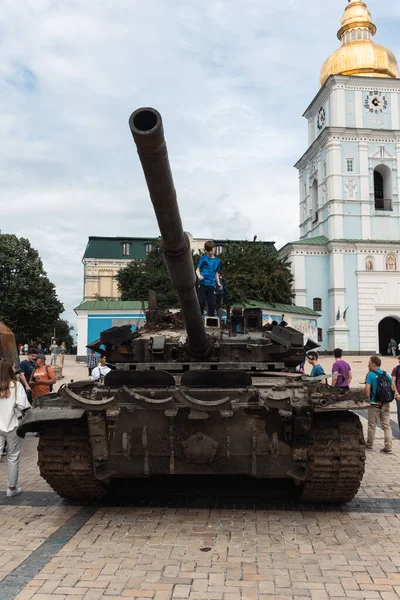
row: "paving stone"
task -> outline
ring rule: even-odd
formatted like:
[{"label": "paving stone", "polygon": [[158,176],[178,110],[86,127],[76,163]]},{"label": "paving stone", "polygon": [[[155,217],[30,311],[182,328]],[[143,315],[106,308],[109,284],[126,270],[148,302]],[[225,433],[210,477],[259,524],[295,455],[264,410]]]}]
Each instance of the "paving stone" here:
[{"label": "paving stone", "polygon": [[[398,480],[400,465],[400,433],[394,424],[394,455],[384,456],[379,453],[383,432],[378,429],[376,449],[368,453],[366,475],[357,498],[343,507],[316,505],[296,505],[288,499],[266,500],[261,494],[242,498],[240,489],[230,496],[213,496],[205,490],[203,496],[187,494],[170,496],[165,492],[139,496],[118,494],[106,499],[105,503],[82,508],[60,500],[40,478],[36,465],[36,438],[29,436],[22,442],[21,481],[25,492],[11,501],[0,494],[0,600],[92,600],[129,598],[163,600],[334,600],[353,598],[361,600],[400,600],[400,487]],[[0,487],[6,485],[6,464],[0,461]]]}]

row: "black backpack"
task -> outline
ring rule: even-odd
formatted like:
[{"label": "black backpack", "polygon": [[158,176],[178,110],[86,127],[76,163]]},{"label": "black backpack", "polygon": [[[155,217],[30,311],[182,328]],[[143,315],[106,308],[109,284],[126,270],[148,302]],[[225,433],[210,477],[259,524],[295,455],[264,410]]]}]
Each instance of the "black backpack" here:
[{"label": "black backpack", "polygon": [[393,401],[394,397],[394,392],[390,381],[385,371],[381,374],[377,374],[377,388],[375,396],[376,401],[383,403],[389,403]]}]

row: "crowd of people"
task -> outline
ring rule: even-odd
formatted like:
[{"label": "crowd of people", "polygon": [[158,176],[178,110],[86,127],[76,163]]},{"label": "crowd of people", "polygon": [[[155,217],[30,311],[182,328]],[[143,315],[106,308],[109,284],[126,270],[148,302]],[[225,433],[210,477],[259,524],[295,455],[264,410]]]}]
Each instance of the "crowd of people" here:
[{"label": "crowd of people", "polygon": [[[368,372],[365,379],[365,392],[366,400],[370,403],[368,411],[368,430],[366,444],[367,450],[372,450],[377,426],[380,421],[384,436],[384,445],[380,452],[388,454],[392,454],[392,432],[390,422],[390,409],[392,400],[396,399],[398,423],[400,429],[400,355],[398,355],[398,364],[392,371],[391,376],[382,369],[382,359],[377,356],[371,356],[368,363]],[[334,350],[335,361],[332,366],[332,372],[328,377],[319,361],[319,355],[315,350],[307,353],[307,361],[311,366],[310,377],[318,377],[322,383],[327,383],[331,377],[331,385],[337,387],[343,392],[349,391],[352,378],[352,372],[350,364],[342,358],[343,354],[342,350],[338,348]]]},{"label": "crowd of people", "polygon": [[[51,365],[55,366],[57,364],[57,360],[59,357],[59,365],[62,367],[64,364],[65,356],[68,352],[65,342],[62,342],[60,346],[57,343],[55,339],[53,339],[49,347],[42,346],[39,342],[34,348],[37,354],[41,354],[45,355],[49,354],[51,358]],[[18,351],[20,356],[28,356],[31,349],[27,343],[23,344],[18,344]]]}]

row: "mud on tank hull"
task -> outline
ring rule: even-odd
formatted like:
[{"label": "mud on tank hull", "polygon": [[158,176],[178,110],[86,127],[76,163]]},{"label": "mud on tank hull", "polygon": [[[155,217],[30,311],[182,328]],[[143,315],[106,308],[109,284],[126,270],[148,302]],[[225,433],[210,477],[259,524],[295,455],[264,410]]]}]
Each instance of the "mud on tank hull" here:
[{"label": "mud on tank hull", "polygon": [[[19,428],[19,434],[23,436],[28,431],[39,431],[39,464],[41,475],[61,497],[72,499],[84,499],[102,496],[113,478],[141,478],[156,475],[210,475],[239,474],[265,479],[292,479],[297,485],[298,497],[304,501],[345,502],[352,500],[357,492],[364,473],[365,457],[365,444],[359,417],[347,409],[363,407],[362,395],[355,392],[345,400],[329,387],[306,383],[303,379],[276,375],[265,377],[258,385],[253,385],[249,374],[224,373],[225,387],[213,386],[209,388],[184,384],[194,382],[193,376],[183,376],[180,384],[167,372],[154,371],[159,385],[133,386],[133,379],[150,377],[133,371],[123,374],[127,381],[122,385],[95,385],[90,382],[78,382],[61,387],[60,395],[43,396],[37,408],[28,412]],[[171,384],[165,386],[160,383],[163,378]]]}]

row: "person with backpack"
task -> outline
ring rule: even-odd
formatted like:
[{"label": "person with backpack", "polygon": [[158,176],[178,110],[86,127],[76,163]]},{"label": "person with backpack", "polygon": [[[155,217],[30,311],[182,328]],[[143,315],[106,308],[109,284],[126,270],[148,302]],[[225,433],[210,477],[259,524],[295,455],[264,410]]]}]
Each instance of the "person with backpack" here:
[{"label": "person with backpack", "polygon": [[38,354],[36,358],[36,368],[33,372],[30,379],[30,386],[32,389],[32,398],[34,399],[51,392],[56,381],[56,377],[51,366],[46,366],[46,357],[42,354]]},{"label": "person with backpack", "polygon": [[399,428],[400,428],[400,354],[398,357],[398,362],[399,364],[393,369],[391,374],[393,382],[393,388],[395,396],[397,407],[397,412]]},{"label": "person with backpack", "polygon": [[370,403],[370,407],[368,413],[368,431],[366,445],[367,450],[372,450],[374,441],[377,423],[380,420],[384,435],[384,446],[380,451],[388,454],[392,454],[392,434],[390,422],[390,404],[394,398],[393,384],[392,379],[386,372],[381,369],[381,359],[377,356],[372,356],[368,364],[369,372],[366,379],[365,388],[366,396]]}]

